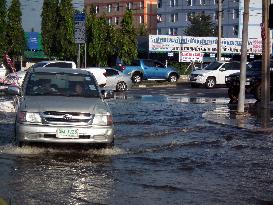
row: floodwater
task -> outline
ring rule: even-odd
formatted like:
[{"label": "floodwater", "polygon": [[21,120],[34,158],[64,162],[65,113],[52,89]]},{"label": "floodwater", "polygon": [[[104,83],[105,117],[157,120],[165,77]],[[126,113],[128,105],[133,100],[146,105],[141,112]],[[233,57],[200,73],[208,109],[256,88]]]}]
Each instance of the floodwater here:
[{"label": "floodwater", "polygon": [[[28,147],[18,148],[13,143],[13,129],[14,113],[11,101],[1,98],[0,103],[0,197],[11,204],[22,205],[30,205],[69,204],[73,205],[100,204],[164,205],[169,204],[273,204],[273,134],[269,132],[261,132],[222,123],[228,119],[229,108],[227,99],[191,99],[182,96],[152,95],[136,95],[120,95],[109,101],[115,124],[115,147],[111,149],[80,150],[79,148],[54,148]],[[208,118],[209,113],[218,113],[215,117]],[[219,113],[225,113],[222,118]]]}]

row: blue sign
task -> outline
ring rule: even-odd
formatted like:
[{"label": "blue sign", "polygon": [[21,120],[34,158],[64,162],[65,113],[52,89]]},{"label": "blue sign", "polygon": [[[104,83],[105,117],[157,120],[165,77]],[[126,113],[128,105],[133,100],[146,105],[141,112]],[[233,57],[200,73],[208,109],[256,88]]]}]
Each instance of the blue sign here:
[{"label": "blue sign", "polygon": [[33,50],[38,50],[39,48],[39,33],[37,32],[30,32],[28,33],[27,34],[27,45],[28,49]]},{"label": "blue sign", "polygon": [[75,22],[80,21],[85,21],[85,13],[78,13],[74,15],[74,20]]}]

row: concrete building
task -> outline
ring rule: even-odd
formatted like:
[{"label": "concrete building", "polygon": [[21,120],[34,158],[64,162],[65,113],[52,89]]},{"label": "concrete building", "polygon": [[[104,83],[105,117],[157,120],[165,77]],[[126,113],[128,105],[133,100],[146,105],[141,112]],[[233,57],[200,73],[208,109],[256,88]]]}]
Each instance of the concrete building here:
[{"label": "concrete building", "polygon": [[109,24],[115,25],[119,25],[126,10],[128,9],[132,10],[133,16],[133,22],[135,27],[138,28],[142,25],[147,26],[148,32],[151,34],[156,34],[157,21],[156,16],[157,18],[157,0],[130,0],[126,1],[122,0],[85,0],[84,5],[87,11],[87,13],[90,9],[92,4],[97,15],[105,15],[108,20]]},{"label": "concrete building", "polygon": [[[200,14],[210,15],[212,18],[212,22],[217,24],[218,18],[218,7],[217,0],[158,0],[158,14],[157,18],[158,22],[157,27],[157,34],[184,35],[185,28],[189,25],[189,18],[195,15]],[[243,19],[244,1],[242,0],[223,0],[223,10],[222,27],[223,37],[234,38],[241,38],[242,34]],[[260,24],[262,21],[262,0],[250,0],[250,8],[249,31],[249,38],[260,38]]]}]

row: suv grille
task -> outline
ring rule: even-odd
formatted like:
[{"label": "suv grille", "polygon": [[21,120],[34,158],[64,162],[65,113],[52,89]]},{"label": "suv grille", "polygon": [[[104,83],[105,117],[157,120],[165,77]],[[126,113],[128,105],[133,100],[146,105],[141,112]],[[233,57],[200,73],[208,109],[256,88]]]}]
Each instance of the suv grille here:
[{"label": "suv grille", "polygon": [[94,115],[93,115],[89,113],[66,112],[48,111],[42,113],[42,118],[44,122],[42,123],[47,124],[75,124],[86,125],[91,123],[89,122],[92,122]]}]

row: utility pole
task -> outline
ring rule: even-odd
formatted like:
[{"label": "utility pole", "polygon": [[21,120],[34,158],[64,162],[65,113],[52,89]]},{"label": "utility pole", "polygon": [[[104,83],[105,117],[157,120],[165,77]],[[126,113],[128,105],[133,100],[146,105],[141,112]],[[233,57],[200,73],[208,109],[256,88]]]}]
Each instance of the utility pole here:
[{"label": "utility pole", "polygon": [[239,94],[237,110],[238,114],[244,113],[245,92],[246,73],[247,52],[248,33],[249,12],[249,0],[244,0],[244,7],[243,20],[242,39],[241,54],[240,73],[240,90]]},{"label": "utility pole", "polygon": [[222,0],[218,0],[218,35],[217,50],[217,60],[220,61],[221,59],[221,43],[222,27],[222,17],[223,13],[222,8]]},{"label": "utility pole", "polygon": [[262,22],[261,26],[262,44],[262,72],[261,91],[261,108],[267,108],[269,107],[270,95],[270,87],[269,89],[270,81],[270,54],[270,43],[269,24],[269,0],[262,0]]}]

